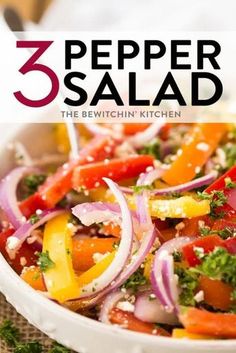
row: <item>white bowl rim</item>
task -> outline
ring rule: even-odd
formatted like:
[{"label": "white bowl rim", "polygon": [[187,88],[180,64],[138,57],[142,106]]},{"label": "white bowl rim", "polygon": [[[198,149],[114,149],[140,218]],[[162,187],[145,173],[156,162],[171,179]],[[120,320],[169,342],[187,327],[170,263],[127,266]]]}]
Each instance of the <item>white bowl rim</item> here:
[{"label": "white bowl rim", "polygon": [[[75,320],[79,320],[84,327],[95,330],[102,334],[111,335],[115,335],[117,339],[119,335],[128,341],[137,343],[141,342],[144,344],[155,344],[160,347],[171,348],[175,347],[179,349],[191,349],[194,341],[194,347],[201,350],[205,348],[208,349],[212,348],[218,351],[222,352],[222,349],[236,348],[236,339],[225,339],[207,340],[179,339],[170,337],[154,336],[148,334],[131,331],[114,326],[105,324],[82,315],[71,311],[65,307],[61,306],[45,297],[31,287],[25,282],[18,275],[10,266],[1,253],[0,254],[0,271],[1,275],[7,278],[12,290],[18,290],[24,294],[31,301],[38,302],[48,310],[53,313],[56,312],[63,318],[63,316],[67,316],[71,321]],[[15,135],[12,130],[10,134],[4,140],[9,142],[9,136]],[[21,123],[15,130],[21,130],[23,126]],[[4,288],[1,288],[2,293],[4,294]],[[5,145],[3,142],[1,148]]]}]

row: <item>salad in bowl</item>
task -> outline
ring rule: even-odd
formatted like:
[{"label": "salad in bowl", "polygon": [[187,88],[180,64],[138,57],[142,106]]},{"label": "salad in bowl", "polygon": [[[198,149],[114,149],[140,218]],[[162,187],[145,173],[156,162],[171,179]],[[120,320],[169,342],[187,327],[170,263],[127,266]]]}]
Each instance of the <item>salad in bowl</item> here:
[{"label": "salad in bowl", "polygon": [[70,142],[75,153],[75,142],[68,139],[64,124],[55,125],[51,133],[56,139],[58,153],[33,159],[23,145],[16,144],[15,167],[5,175],[0,185],[1,226],[0,251],[14,271],[32,288],[48,299],[74,312],[109,325],[154,336],[200,340],[231,339],[236,338],[236,167],[236,132],[234,124],[212,123],[180,124],[166,124],[159,122],[151,124],[86,124],[73,127],[79,136],[79,148],[76,154],[70,152]]}]

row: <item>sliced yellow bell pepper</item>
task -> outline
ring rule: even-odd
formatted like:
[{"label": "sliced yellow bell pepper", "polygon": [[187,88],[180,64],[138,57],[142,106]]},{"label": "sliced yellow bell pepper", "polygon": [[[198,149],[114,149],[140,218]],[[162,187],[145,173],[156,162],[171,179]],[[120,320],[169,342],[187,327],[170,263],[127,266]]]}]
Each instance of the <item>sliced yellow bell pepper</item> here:
[{"label": "sliced yellow bell pepper", "polygon": [[64,302],[69,299],[78,298],[80,291],[77,281],[76,275],[73,268],[71,255],[72,251],[72,243],[71,230],[68,226],[69,214],[65,213],[56,217],[48,222],[45,227],[43,242],[43,252],[48,251],[50,259],[54,262],[55,265],[44,273],[44,277],[47,288],[51,296],[59,302]]},{"label": "sliced yellow bell pepper", "polygon": [[186,338],[188,339],[192,339],[199,340],[201,339],[212,340],[216,338],[211,336],[206,335],[189,333],[186,329],[174,329],[172,332],[172,336],[173,338],[182,339]]},{"label": "sliced yellow bell pepper", "polygon": [[210,211],[210,204],[208,200],[196,201],[193,197],[189,196],[184,196],[175,199],[165,200],[159,200],[157,199],[149,201],[149,207],[151,216],[156,217],[161,219],[170,218],[189,218],[196,217],[208,214]]},{"label": "sliced yellow bell pepper", "polygon": [[112,251],[114,252],[110,253],[103,258],[103,259],[93,266],[88,270],[79,276],[77,280],[77,283],[79,286],[81,288],[86,285],[93,281],[93,280],[101,275],[112,262],[115,256],[116,252],[117,251]]},{"label": "sliced yellow bell pepper", "polygon": [[[201,216],[205,215],[210,213],[210,204],[208,200],[203,200],[199,201],[195,200],[193,196],[187,195],[178,198],[172,199],[165,199],[161,198],[149,200],[149,208],[151,216],[162,219],[169,218],[189,218]],[[106,188],[100,187],[90,192],[90,196],[93,201],[115,202],[114,198]],[[136,210],[136,201],[134,196],[128,195],[126,197],[131,210]]]},{"label": "sliced yellow bell pepper", "polygon": [[144,265],[144,271],[143,273],[144,277],[148,280],[146,281],[150,281],[150,280],[152,265],[154,259],[154,255],[152,254],[148,254],[148,256],[146,258]]},{"label": "sliced yellow bell pepper", "polygon": [[62,303],[68,300],[74,299],[79,297],[83,290],[83,286],[88,284],[101,275],[113,260],[116,253],[116,251],[109,254],[96,264],[90,268],[90,269],[79,276],[77,276],[73,268],[71,253],[72,254],[72,235],[70,227],[68,227],[69,215],[70,214],[66,213],[56,217],[48,222],[45,227],[43,242],[43,252],[48,251],[50,259],[54,262],[54,266],[45,272],[44,277],[47,288],[52,298],[57,300],[58,302]]}]

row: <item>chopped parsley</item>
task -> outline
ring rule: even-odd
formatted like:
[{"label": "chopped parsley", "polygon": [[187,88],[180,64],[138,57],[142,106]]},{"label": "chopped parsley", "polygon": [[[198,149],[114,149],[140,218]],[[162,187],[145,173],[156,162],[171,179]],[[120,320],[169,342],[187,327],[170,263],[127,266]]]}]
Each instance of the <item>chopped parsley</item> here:
[{"label": "chopped parsley", "polygon": [[208,227],[202,227],[201,226],[200,231],[201,236],[215,235],[219,235],[222,239],[226,239],[234,236],[235,230],[231,228],[227,227],[223,228],[225,229],[217,230],[212,230]]},{"label": "chopped parsley", "polygon": [[[15,353],[42,353],[43,351],[43,347],[38,341],[24,342],[21,341],[20,333],[18,329],[13,324],[10,320],[5,320],[0,326],[0,338],[5,341],[8,346],[13,348],[12,352]],[[49,353],[70,353],[71,351],[63,346],[56,342],[54,342],[51,349],[50,348]]]},{"label": "chopped parsley", "polygon": [[145,276],[143,274],[143,270],[140,268],[130,276],[123,285],[122,287],[126,289],[130,289],[135,293],[137,292],[139,287],[144,285],[147,284],[147,280]]},{"label": "chopped parsley", "polygon": [[8,320],[6,320],[1,324],[0,329],[0,338],[4,340],[8,346],[15,347],[20,338],[20,334],[18,329],[14,326],[12,322]]},{"label": "chopped parsley", "polygon": [[236,144],[229,144],[223,147],[223,151],[225,152],[226,165],[224,169],[227,170],[234,166],[235,165],[236,155]]},{"label": "chopped parsley", "polygon": [[228,284],[235,288],[236,288],[236,256],[229,254],[226,249],[220,247],[216,247],[214,251],[208,254],[205,254],[202,260],[201,264],[194,268],[189,269],[191,272],[201,274],[214,279],[222,280],[223,282]]},{"label": "chopped parsley", "polygon": [[54,267],[55,265],[55,264],[51,259],[49,255],[49,251],[48,250],[45,252],[37,253],[39,259],[38,259],[37,263],[39,266],[41,271],[44,272],[45,272],[50,269]]},{"label": "chopped parsley", "polygon": [[154,156],[155,159],[160,160],[161,158],[160,143],[159,139],[156,139],[154,140],[148,144],[144,145],[144,146],[139,152],[139,154],[146,154]]},{"label": "chopped parsley", "polygon": [[27,189],[27,192],[28,196],[29,196],[36,192],[38,188],[41,184],[43,184],[46,179],[47,176],[44,174],[31,174],[33,175],[26,176],[23,181],[24,185]]},{"label": "chopped parsley", "polygon": [[132,187],[133,190],[135,194],[139,194],[146,190],[151,190],[154,188],[150,185],[136,185]]},{"label": "chopped parsley", "polygon": [[182,260],[182,253],[181,252],[176,250],[176,251],[173,252],[172,257],[173,255],[174,262],[181,262]]},{"label": "chopped parsley", "polygon": [[233,290],[231,294],[231,300],[234,301],[236,300],[236,288],[234,289]]},{"label": "chopped parsley", "polygon": [[40,217],[36,214],[34,214],[30,216],[29,221],[32,225],[33,225],[39,221],[40,219]]},{"label": "chopped parsley", "polygon": [[14,353],[41,353],[43,352],[43,348],[41,344],[39,342],[33,341],[34,342],[22,343],[17,344],[16,348],[14,349]]},{"label": "chopped parsley", "polygon": [[225,184],[226,188],[231,189],[232,189],[236,188],[236,183],[232,181],[230,177],[226,177],[224,181],[225,181]]},{"label": "chopped parsley", "polygon": [[196,302],[194,298],[196,289],[197,289],[198,285],[198,274],[196,273],[192,273],[190,269],[185,269],[181,267],[176,267],[175,272],[178,276],[178,283],[181,289],[181,292],[179,298],[179,302],[181,305],[188,306],[193,306],[197,303]]},{"label": "chopped parsley", "polygon": [[223,211],[218,211],[218,208],[224,206],[227,201],[227,198],[223,191],[217,190],[215,190],[210,193],[203,192],[199,192],[197,193],[198,197],[202,200],[209,200],[210,202],[210,216],[214,219],[218,218],[222,218],[225,214],[225,212]]},{"label": "chopped parsley", "polygon": [[71,351],[67,348],[63,346],[56,342],[54,342],[52,347],[49,351],[48,353],[70,353]]}]

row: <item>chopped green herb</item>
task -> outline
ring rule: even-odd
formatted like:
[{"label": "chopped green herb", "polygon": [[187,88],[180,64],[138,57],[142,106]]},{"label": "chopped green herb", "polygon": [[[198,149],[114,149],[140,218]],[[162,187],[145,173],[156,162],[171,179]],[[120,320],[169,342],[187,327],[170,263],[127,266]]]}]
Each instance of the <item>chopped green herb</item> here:
[{"label": "chopped green herb", "polygon": [[176,250],[177,251],[174,251],[172,255],[173,255],[174,262],[181,262],[182,260],[182,253],[181,252]]},{"label": "chopped green herb", "polygon": [[122,287],[127,289],[131,289],[135,294],[137,292],[139,287],[144,285],[147,284],[147,280],[145,276],[143,274],[143,270],[140,268],[130,276],[128,280],[124,283]]},{"label": "chopped green herb", "polygon": [[32,279],[35,281],[37,281],[40,277],[40,272],[37,272],[34,274]]},{"label": "chopped green herb", "polygon": [[173,198],[180,198],[182,196],[181,193],[177,192],[173,192],[169,195]]},{"label": "chopped green herb", "polygon": [[41,344],[40,343],[35,341],[36,342],[21,343],[17,344],[16,348],[14,349],[14,353],[41,353],[43,352],[43,348]]},{"label": "chopped green herb", "polygon": [[231,296],[231,300],[234,301],[236,300],[236,288],[232,291]]},{"label": "chopped green herb", "polygon": [[69,218],[68,223],[70,223],[76,226],[79,225],[81,225],[81,223],[79,219],[73,215],[71,214]]},{"label": "chopped green herb", "polygon": [[141,185],[137,186],[138,185],[132,187],[132,188],[135,194],[139,194],[143,191],[147,190],[151,190],[154,188],[150,185]]},{"label": "chopped green herb", "polygon": [[160,147],[160,143],[159,139],[156,139],[154,140],[148,144],[147,144],[138,152],[141,154],[146,154],[154,156],[155,159],[160,160],[161,158]]},{"label": "chopped green herb", "polygon": [[[9,347],[13,347],[13,353],[42,353],[43,351],[43,347],[39,342],[35,341],[25,343],[21,341],[20,333],[19,331],[13,324],[10,320],[5,320],[0,326],[0,338],[6,342],[6,343]],[[51,349],[50,348],[49,353],[70,353],[71,351],[63,346],[56,342],[54,342]]]},{"label": "chopped green herb", "polygon": [[232,181],[230,177],[226,177],[228,178],[225,178],[225,184],[226,188],[231,189],[232,189],[236,188],[236,183]]},{"label": "chopped green herb", "polygon": [[201,237],[202,236],[207,236],[211,234],[211,229],[209,227],[205,226],[204,227],[200,227],[199,229]]},{"label": "chopped green herb", "polygon": [[39,221],[40,219],[38,215],[36,214],[34,214],[30,216],[29,221],[32,225],[33,225]]},{"label": "chopped green herb", "polygon": [[200,259],[200,260],[204,258],[205,254],[204,256],[204,249],[200,247],[194,247],[194,251],[198,259]]},{"label": "chopped green herb", "polygon": [[71,255],[71,253],[70,249],[67,248],[66,250],[66,254],[69,255]]},{"label": "chopped green herb", "polygon": [[227,202],[227,198],[223,191],[217,190],[215,190],[210,193],[203,192],[199,192],[197,193],[198,197],[202,200],[209,200],[210,202],[210,216],[214,219],[218,218],[222,218],[225,214],[225,212],[221,211],[219,213],[218,208],[222,206]]},{"label": "chopped green herb", "polygon": [[228,253],[226,249],[220,247],[216,247],[214,251],[208,254],[205,254],[200,265],[196,266],[195,268],[191,268],[189,271],[200,274],[205,275],[213,279],[221,280],[225,283],[229,284],[234,287],[236,287],[236,256]]},{"label": "chopped green herb", "polygon": [[50,269],[54,267],[55,265],[55,264],[51,259],[49,255],[49,251],[48,250],[45,252],[37,253],[39,259],[38,259],[37,263],[39,266],[42,272],[45,272]]},{"label": "chopped green herb", "polygon": [[64,198],[60,200],[57,204],[58,207],[60,207],[64,208],[68,206],[68,200],[65,196]]},{"label": "chopped green herb", "polygon": [[223,147],[223,151],[225,152],[225,157],[226,163],[224,170],[228,170],[229,169],[235,165],[236,155],[236,144],[228,144]]},{"label": "chopped green herb", "polygon": [[117,250],[119,246],[120,241],[116,241],[118,242],[114,242],[112,245],[112,248],[115,250]]},{"label": "chopped green herb", "polygon": [[234,236],[234,229],[227,227],[223,229],[219,230],[212,230],[208,227],[202,227],[201,226],[200,231],[201,236],[215,235],[219,235],[222,239],[226,239]]},{"label": "chopped green herb", "polygon": [[197,289],[198,285],[198,274],[194,273],[192,273],[189,269],[185,269],[180,267],[176,267],[175,272],[178,276],[178,283],[181,289],[181,292],[179,298],[179,302],[181,305],[188,306],[193,306],[197,303],[196,302],[194,298],[196,289]]},{"label": "chopped green herb", "polygon": [[16,346],[20,338],[20,334],[18,329],[14,326],[12,322],[8,320],[6,320],[1,324],[0,329],[0,336],[9,346],[14,347]]},{"label": "chopped green herb", "polygon": [[45,181],[47,176],[44,174],[31,174],[33,175],[26,176],[23,181],[24,184],[27,188],[28,194],[28,196],[31,195],[36,192],[39,186]]},{"label": "chopped green herb", "polygon": [[70,353],[71,351],[67,348],[63,346],[56,342],[54,342],[52,347],[49,351],[48,353]]}]

